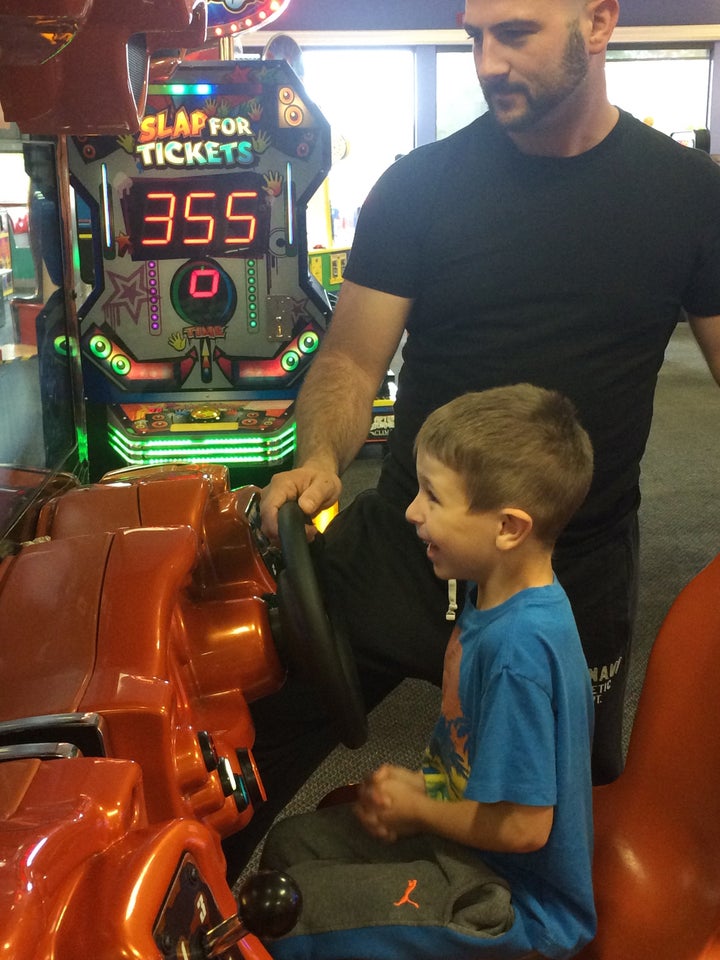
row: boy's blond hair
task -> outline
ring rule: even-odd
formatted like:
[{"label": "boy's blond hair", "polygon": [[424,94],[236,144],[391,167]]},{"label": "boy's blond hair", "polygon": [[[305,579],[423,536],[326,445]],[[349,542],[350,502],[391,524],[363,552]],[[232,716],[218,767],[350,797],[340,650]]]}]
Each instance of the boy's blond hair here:
[{"label": "boy's blond hair", "polygon": [[578,420],[574,404],[559,392],[523,383],[463,395],[435,410],[421,427],[415,442],[415,450],[422,449],[458,474],[464,482],[471,512],[513,507],[524,510],[532,517],[534,536],[550,547],[585,499],[592,479],[593,455],[590,439]]}]

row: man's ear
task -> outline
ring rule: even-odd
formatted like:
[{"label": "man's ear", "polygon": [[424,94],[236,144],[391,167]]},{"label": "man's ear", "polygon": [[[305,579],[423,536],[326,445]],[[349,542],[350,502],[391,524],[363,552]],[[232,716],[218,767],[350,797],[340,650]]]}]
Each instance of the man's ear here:
[{"label": "man's ear", "polygon": [[497,538],[497,547],[501,550],[509,550],[514,549],[521,545],[531,533],[533,526],[532,517],[524,511],[516,508],[503,508],[500,513],[500,526]]},{"label": "man's ear", "polygon": [[597,54],[605,52],[617,24],[619,16],[619,0],[590,0],[587,11],[591,19],[590,32],[588,39],[588,49],[591,54]]}]

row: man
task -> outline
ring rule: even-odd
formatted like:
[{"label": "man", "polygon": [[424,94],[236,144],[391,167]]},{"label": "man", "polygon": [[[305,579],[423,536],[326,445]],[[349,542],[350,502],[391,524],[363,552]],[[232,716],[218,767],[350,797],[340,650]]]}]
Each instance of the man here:
[{"label": "man", "polygon": [[[367,437],[373,398],[404,331],[408,333],[395,408],[395,427],[377,491],[358,497],[327,530],[323,560],[327,588],[344,608],[370,707],[405,675],[439,681],[453,606],[407,529],[402,514],[417,490],[412,459],[413,438],[427,413],[461,393],[523,381],[559,390],[573,400],[596,449],[596,472],[586,503],[560,539],[554,558],[556,573],[570,597],[593,682],[596,710],[593,774],[596,784],[612,780],[622,771],[622,714],[637,586],[637,522],[639,466],[650,426],[655,380],[672,330],[684,311],[716,381],[720,382],[720,172],[708,156],[681,146],[612,106],[606,96],[604,56],[619,15],[618,0],[466,0],[465,23],[489,113],[444,141],[426,145],[393,164],[364,204],[334,318],[297,401],[298,443],[296,469],[274,476],[261,501],[266,532],[275,536],[277,507],[294,498],[309,517],[339,498],[340,476]],[[263,770],[264,727],[278,706],[269,702],[257,710],[259,762]]]}]

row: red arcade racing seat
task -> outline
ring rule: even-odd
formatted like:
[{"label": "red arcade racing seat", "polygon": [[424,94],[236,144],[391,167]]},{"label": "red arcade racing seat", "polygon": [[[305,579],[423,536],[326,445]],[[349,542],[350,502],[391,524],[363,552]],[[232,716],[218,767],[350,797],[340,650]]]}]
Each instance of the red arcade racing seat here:
[{"label": "red arcade racing seat", "polygon": [[631,736],[625,770],[616,782],[594,789],[596,842],[594,880],[599,921],[597,938],[579,955],[578,960],[720,960],[720,741],[717,706],[720,683],[720,555],[686,586],[670,609],[653,647]]}]

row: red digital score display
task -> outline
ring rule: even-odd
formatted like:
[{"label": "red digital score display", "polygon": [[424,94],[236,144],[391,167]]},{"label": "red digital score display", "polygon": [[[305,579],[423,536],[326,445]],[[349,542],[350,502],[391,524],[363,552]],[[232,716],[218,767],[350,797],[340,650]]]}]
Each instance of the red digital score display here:
[{"label": "red digital score display", "polygon": [[180,259],[199,254],[224,257],[249,257],[262,256],[267,252],[270,228],[270,201],[263,189],[264,181],[261,175],[246,171],[237,173],[200,177],[134,180],[121,200],[133,260]]}]

